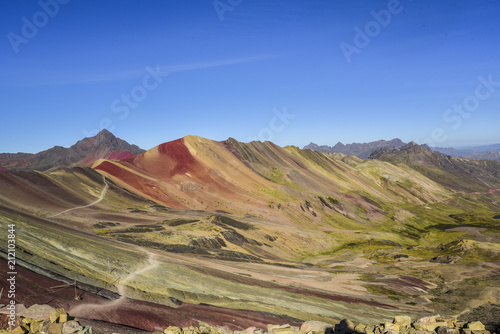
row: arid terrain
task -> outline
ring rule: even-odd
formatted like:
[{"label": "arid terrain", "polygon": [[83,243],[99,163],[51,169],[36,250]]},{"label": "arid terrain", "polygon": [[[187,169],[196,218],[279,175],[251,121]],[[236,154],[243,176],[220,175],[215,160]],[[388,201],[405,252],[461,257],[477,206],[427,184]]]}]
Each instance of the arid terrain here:
[{"label": "arid terrain", "polygon": [[[95,147],[113,139],[111,133],[101,133],[68,164],[35,170],[25,169],[40,163],[27,156],[22,156],[22,162],[10,160],[3,165],[7,170],[0,172],[0,218],[2,226],[15,225],[18,278],[17,302],[29,306],[36,303],[65,308],[73,316],[90,321],[104,321],[146,330],[161,330],[170,325],[193,325],[201,321],[234,329],[269,323],[297,324],[306,320],[320,320],[335,323],[344,318],[365,323],[379,323],[402,314],[418,317],[434,315],[467,317],[472,314],[490,326],[498,326],[497,313],[500,298],[500,162],[451,157],[412,143],[400,147],[377,150],[366,160],[337,153],[317,152],[290,146],[280,147],[270,142],[241,143],[233,139],[219,142],[195,136],[189,136],[160,145],[142,153],[118,152],[129,147],[121,142],[114,152]],[[7,235],[1,233],[0,243],[7,246]],[[0,302],[6,305],[9,301],[4,292]],[[1,272],[1,280],[5,283],[7,272]]]}]

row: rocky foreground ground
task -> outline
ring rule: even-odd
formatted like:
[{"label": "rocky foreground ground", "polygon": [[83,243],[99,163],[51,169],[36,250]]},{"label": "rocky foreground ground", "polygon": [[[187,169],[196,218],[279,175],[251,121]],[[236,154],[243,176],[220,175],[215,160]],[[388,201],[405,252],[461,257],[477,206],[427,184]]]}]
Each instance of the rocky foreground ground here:
[{"label": "rocky foreground ground", "polygon": [[[163,333],[168,334],[307,334],[330,334],[334,333],[345,334],[427,334],[431,333],[444,334],[493,334],[479,321],[460,321],[453,317],[442,317],[438,315],[419,319],[414,321],[408,316],[396,316],[393,321],[374,325],[368,325],[361,323],[356,324],[346,318],[337,323],[333,324],[320,321],[305,321],[300,327],[287,324],[277,325],[268,324],[266,328],[249,327],[242,331],[231,331],[226,328],[213,326],[204,322],[199,322],[199,326],[182,327],[170,326],[164,329]],[[55,309],[51,306],[35,304],[12,317],[7,314],[1,315],[0,322],[1,327],[0,334],[8,333],[15,334],[83,334],[146,333],[161,334],[161,331],[149,332],[131,328],[114,329],[112,324],[108,324],[109,328],[103,323],[94,326],[86,325],[84,320],[80,320],[71,316],[62,308]],[[500,334],[500,328],[495,328],[495,332]],[[10,327],[12,320],[16,324]]]}]

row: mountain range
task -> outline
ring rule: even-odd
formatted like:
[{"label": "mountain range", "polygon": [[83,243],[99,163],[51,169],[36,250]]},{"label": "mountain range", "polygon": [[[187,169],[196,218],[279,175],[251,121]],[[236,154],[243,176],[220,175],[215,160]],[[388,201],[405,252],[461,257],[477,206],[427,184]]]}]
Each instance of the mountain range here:
[{"label": "mountain range", "polygon": [[[314,151],[337,153],[348,155],[352,155],[362,159],[367,159],[371,154],[377,150],[387,148],[399,148],[407,144],[397,138],[388,141],[382,140],[366,143],[356,143],[344,145],[340,142],[333,146],[322,145],[320,146],[312,142],[309,144],[303,147],[303,149],[310,149]],[[473,159],[500,160],[500,144],[494,144],[492,145],[485,145],[455,148],[434,147],[432,150],[448,155]]]},{"label": "mountain range", "polygon": [[426,145],[421,146],[412,142],[402,147],[394,149],[388,147],[374,152],[370,155],[370,159],[375,159],[408,166],[423,174],[430,179],[450,189],[461,191],[485,191],[486,189],[499,187],[498,179],[500,170],[498,168],[500,162],[496,161],[470,159],[450,156],[432,150]]},{"label": "mountain range", "polygon": [[396,148],[401,147],[406,144],[399,139],[400,138],[396,138],[388,141],[382,140],[366,143],[356,143],[344,145],[343,143],[339,142],[334,146],[332,147],[325,145],[319,146],[316,144],[311,142],[311,143],[303,147],[303,149],[310,149],[314,151],[327,152],[341,153],[347,155],[353,155],[363,159],[369,158],[370,154],[379,149],[387,147]]},{"label": "mountain range", "polygon": [[451,148],[447,148],[437,147],[433,149],[445,154],[455,156],[462,157],[466,157],[476,159],[485,159],[498,160],[498,154],[500,150],[500,144],[494,144],[490,145],[485,145],[465,147]]},{"label": "mountain range", "polygon": [[[2,155],[4,171],[0,171],[0,217],[3,224],[16,224],[18,262],[28,269],[87,291],[83,300],[54,298],[50,291],[35,284],[21,301],[28,304],[49,302],[55,307],[63,306],[80,319],[93,319],[159,330],[149,323],[140,324],[132,315],[161,303],[171,315],[184,314],[178,321],[188,326],[214,312],[243,312],[253,319],[279,319],[274,321],[320,320],[335,323],[344,318],[371,323],[402,314],[418,317],[433,314],[449,315],[488,311],[493,314],[500,303],[499,269],[500,253],[500,161],[471,159],[449,156],[413,142],[405,144],[398,140],[371,145],[369,150],[359,146],[344,145],[364,156],[373,150],[366,158],[261,142],[242,143],[232,138],[216,141],[192,135],[164,143],[144,151],[103,131],[95,137],[86,138],[67,149],[59,147],[34,155]],[[91,294],[96,292],[110,299],[113,307],[97,307]],[[238,324],[227,321],[217,325],[243,329]],[[7,244],[7,234],[1,234],[0,243]],[[497,321],[493,318],[485,322],[492,325]],[[0,303],[9,303],[4,294]]]},{"label": "mountain range", "polygon": [[[103,159],[117,160],[130,159],[146,151],[117,137],[105,129],[93,137],[84,138],[68,148],[57,146],[35,154],[27,153],[0,153],[0,170],[20,170],[24,171],[37,170],[43,171],[56,167],[87,166],[91,166],[96,160]],[[382,140],[366,143],[360,143],[344,144],[340,142],[333,146],[324,145],[320,146],[312,142],[302,148],[315,151],[330,153],[339,153],[349,156],[353,156],[363,159],[369,158],[375,151],[386,148],[400,148],[407,144],[397,138],[388,141]],[[433,148],[433,150],[447,155],[482,160],[500,160],[500,144],[459,148]]]}]

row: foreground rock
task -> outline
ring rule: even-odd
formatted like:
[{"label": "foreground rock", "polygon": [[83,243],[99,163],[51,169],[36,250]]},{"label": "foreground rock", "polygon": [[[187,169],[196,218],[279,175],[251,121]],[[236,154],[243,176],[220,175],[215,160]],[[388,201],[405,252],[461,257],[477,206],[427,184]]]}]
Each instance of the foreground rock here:
[{"label": "foreground rock", "polygon": [[41,305],[35,304],[19,313],[19,318],[21,318],[20,325],[12,330],[6,329],[0,330],[0,334],[8,333],[15,334],[94,334],[93,329],[88,326],[82,326],[76,319],[69,316],[63,308],[59,308],[55,309],[47,305]]},{"label": "foreground rock", "polygon": [[423,318],[413,322],[409,316],[396,316],[393,322],[388,322],[377,325],[367,325],[360,323],[356,324],[348,319],[343,319],[337,324],[331,324],[319,321],[306,321],[299,327],[290,326],[289,324],[279,325],[268,325],[266,329],[262,329],[254,327],[250,327],[242,331],[224,331],[223,329],[215,327],[205,323],[200,323],[200,327],[194,327],[182,328],[171,326],[165,329],[164,334],[220,334],[224,333],[239,334],[329,334],[337,333],[342,334],[437,334],[491,334],[480,321],[470,322],[463,322],[459,321],[455,318],[445,318],[438,316]]},{"label": "foreground rock", "polygon": [[[275,325],[270,324],[265,328],[249,327],[242,331],[231,331],[226,328],[217,327],[201,321],[198,326],[182,327],[170,326],[164,329],[163,334],[330,334],[336,333],[343,334],[491,334],[480,321],[467,322],[459,321],[455,318],[435,316],[423,318],[413,321],[407,316],[396,316],[392,322],[387,322],[376,325],[372,325],[360,323],[356,324],[346,318],[336,324],[332,324],[320,321],[306,321],[299,327],[288,324]],[[20,312],[17,321],[19,326],[11,330],[7,329],[1,329],[0,334],[112,334],[103,332],[96,332],[91,326],[82,326],[78,320],[72,317],[62,308],[55,309],[49,306],[36,304]],[[157,331],[152,334],[162,334]],[[500,328],[496,328],[498,334]]]}]

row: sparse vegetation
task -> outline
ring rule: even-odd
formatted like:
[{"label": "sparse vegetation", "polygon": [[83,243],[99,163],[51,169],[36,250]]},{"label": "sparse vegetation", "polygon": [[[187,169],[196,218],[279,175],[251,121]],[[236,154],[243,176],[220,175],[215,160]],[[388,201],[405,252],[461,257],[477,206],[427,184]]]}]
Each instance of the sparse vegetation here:
[{"label": "sparse vegetation", "polygon": [[100,229],[95,231],[96,235],[105,235],[113,230],[110,229]]}]

